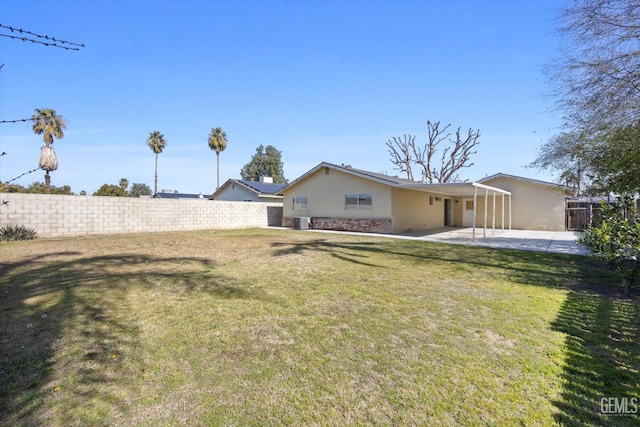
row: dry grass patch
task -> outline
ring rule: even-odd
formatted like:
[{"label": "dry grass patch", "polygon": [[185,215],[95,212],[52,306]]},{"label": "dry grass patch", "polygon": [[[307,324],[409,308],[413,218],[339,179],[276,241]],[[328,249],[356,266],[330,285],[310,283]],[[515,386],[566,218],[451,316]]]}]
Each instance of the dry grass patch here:
[{"label": "dry grass patch", "polygon": [[[633,425],[637,418],[608,416],[598,411],[599,398],[608,395],[639,395],[638,303],[594,291],[615,280],[609,272],[595,268],[584,258],[374,238],[271,230],[175,233],[16,242],[0,245],[2,309],[0,328],[0,420],[7,425],[394,425],[517,424],[540,425],[581,423]],[[615,387],[592,376],[596,371],[617,381]],[[580,327],[599,332],[590,336]]]}]

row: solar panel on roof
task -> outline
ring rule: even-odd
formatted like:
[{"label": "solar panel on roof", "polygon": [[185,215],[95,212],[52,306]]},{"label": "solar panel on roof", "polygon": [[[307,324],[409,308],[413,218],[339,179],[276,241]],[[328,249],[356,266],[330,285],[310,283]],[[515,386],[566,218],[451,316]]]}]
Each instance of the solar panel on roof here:
[{"label": "solar panel on roof", "polygon": [[286,184],[270,183],[265,183],[254,181],[249,181],[241,180],[240,182],[245,185],[254,189],[260,193],[265,194],[274,194],[280,190],[285,187]]}]

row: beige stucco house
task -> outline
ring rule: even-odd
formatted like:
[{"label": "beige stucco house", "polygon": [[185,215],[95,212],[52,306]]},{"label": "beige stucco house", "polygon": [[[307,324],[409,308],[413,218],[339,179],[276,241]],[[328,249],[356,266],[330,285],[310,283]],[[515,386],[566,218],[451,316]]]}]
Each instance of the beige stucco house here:
[{"label": "beige stucco house", "polygon": [[212,200],[237,201],[266,202],[282,202],[282,195],[277,194],[286,184],[274,183],[271,177],[261,177],[260,181],[251,181],[235,179],[228,179],[223,185],[218,188],[210,198]]},{"label": "beige stucco house", "polygon": [[[499,174],[477,182],[438,184],[427,184],[353,168],[354,167],[323,162],[289,184],[277,193],[283,195],[283,214],[282,225],[288,227],[309,222],[314,229],[326,229],[399,234],[411,231],[436,229],[449,226],[456,227],[549,229],[564,230],[564,211],[558,213],[555,201],[564,201],[564,192],[560,192],[550,184],[543,186],[522,178]],[[538,213],[526,211],[526,200],[531,200],[530,210],[539,209]],[[516,197],[509,187],[519,192]],[[518,205],[514,204],[517,197]]]},{"label": "beige stucco house", "polygon": [[570,187],[533,179],[500,173],[479,180],[478,182],[503,189],[512,193],[511,213],[512,217],[512,227],[516,229],[562,231],[566,230],[566,199],[575,195],[575,190]]}]

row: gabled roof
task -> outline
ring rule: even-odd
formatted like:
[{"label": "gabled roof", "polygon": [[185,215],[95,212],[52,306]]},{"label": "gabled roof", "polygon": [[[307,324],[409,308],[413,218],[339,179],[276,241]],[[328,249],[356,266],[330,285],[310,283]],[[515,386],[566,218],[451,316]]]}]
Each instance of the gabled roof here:
[{"label": "gabled roof", "polygon": [[325,168],[333,169],[365,179],[393,187],[421,191],[427,191],[444,195],[465,196],[472,196],[474,193],[474,188],[481,188],[494,190],[503,194],[511,194],[507,191],[503,190],[475,182],[453,183],[424,183],[363,170],[344,165],[340,166],[325,162],[324,161],[295,180],[279,191],[278,194],[282,195],[285,190],[288,190],[319,170]]},{"label": "gabled roof", "polygon": [[210,198],[213,199],[230,185],[235,184],[240,186],[259,197],[271,197],[278,196],[278,192],[286,186],[286,184],[278,183],[268,183],[256,181],[251,181],[235,179],[228,179],[223,185],[218,188]]},{"label": "gabled roof", "polygon": [[505,178],[518,180],[528,182],[539,185],[543,185],[549,187],[556,187],[563,190],[568,191],[575,191],[575,189],[569,186],[564,185],[535,179],[523,177],[502,173],[498,173],[478,180],[478,182],[483,183],[483,182],[498,178]]},{"label": "gabled roof", "polygon": [[354,168],[349,165],[343,165],[341,166],[325,162],[322,162],[281,189],[278,194],[282,195],[284,191],[294,186],[319,170],[326,168],[335,170],[377,182],[382,184],[389,185],[396,187],[402,184],[409,183],[416,183],[413,181],[399,178]]}]

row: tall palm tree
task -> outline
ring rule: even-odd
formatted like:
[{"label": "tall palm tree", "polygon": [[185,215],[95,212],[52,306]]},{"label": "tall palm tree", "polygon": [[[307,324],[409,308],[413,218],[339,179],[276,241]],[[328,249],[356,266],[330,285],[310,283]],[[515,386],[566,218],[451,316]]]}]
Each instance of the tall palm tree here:
[{"label": "tall palm tree", "polygon": [[46,171],[45,176],[45,192],[50,195],[50,177],[49,172],[57,169],[58,163],[56,155],[52,145],[54,141],[54,137],[58,139],[63,139],[66,126],[65,118],[56,114],[55,110],[47,108],[37,109],[31,119],[33,122],[32,128],[35,134],[39,135],[43,135],[43,139],[45,144],[41,149],[41,154],[39,162],[39,167]]},{"label": "tall palm tree", "polygon": [[225,132],[219,127],[215,128],[212,128],[208,139],[208,144],[211,150],[216,151],[217,169],[217,184],[216,189],[220,188],[219,187],[219,154],[226,149],[227,145],[227,136]]},{"label": "tall palm tree", "polygon": [[166,145],[166,141],[164,140],[164,136],[158,131],[150,132],[147,143],[151,150],[156,154],[155,159],[155,186],[154,197],[158,192],[158,175],[157,171],[158,159],[158,155],[162,152]]}]

